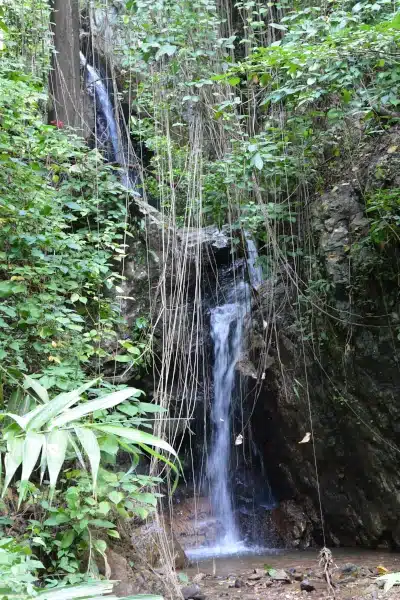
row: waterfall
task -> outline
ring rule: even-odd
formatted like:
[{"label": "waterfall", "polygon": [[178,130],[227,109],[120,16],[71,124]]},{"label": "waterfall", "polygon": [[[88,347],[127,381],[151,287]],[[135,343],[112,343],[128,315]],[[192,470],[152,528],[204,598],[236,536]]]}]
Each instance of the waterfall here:
[{"label": "waterfall", "polygon": [[222,533],[217,541],[217,547],[211,550],[218,554],[231,553],[237,551],[240,546],[240,538],[234,515],[229,473],[231,453],[234,443],[231,428],[231,406],[235,380],[235,366],[241,352],[242,346],[244,318],[249,309],[249,288],[245,282],[239,282],[231,291],[228,297],[228,302],[211,310],[211,334],[214,350],[214,361],[213,372],[214,394],[211,414],[213,429],[212,449],[209,457],[207,469],[211,488],[211,502],[218,527]]},{"label": "waterfall", "polygon": [[139,181],[138,172],[134,173],[130,166],[126,167],[127,160],[125,162],[126,151],[119,135],[117,122],[115,115],[114,107],[107,89],[103,82],[100,73],[93,66],[89,65],[83,53],[81,51],[80,56],[81,65],[86,69],[86,80],[88,93],[93,99],[96,109],[96,137],[100,145],[110,142],[112,149],[112,156],[109,157],[112,162],[116,162],[122,167],[121,182],[134,196],[141,197],[140,193],[136,190],[136,185]]},{"label": "waterfall", "polygon": [[86,69],[86,74],[87,90],[89,94],[94,100],[96,108],[97,137],[100,142],[110,141],[113,152],[112,161],[122,164],[122,155],[118,133],[117,121],[115,120],[114,108],[107,89],[103,82],[100,74],[93,66],[89,65],[82,51],[80,54],[81,65]]},{"label": "waterfall", "polygon": [[257,264],[259,256],[258,255],[257,247],[253,239],[249,233],[245,231],[245,235],[247,254],[247,263],[249,275],[250,282],[253,288],[257,289],[263,280],[263,274],[261,266]]}]

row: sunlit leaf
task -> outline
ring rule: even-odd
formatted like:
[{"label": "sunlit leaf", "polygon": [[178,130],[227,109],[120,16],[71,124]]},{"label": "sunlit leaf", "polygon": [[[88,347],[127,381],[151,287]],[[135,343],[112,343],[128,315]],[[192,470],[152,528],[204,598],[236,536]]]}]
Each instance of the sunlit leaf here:
[{"label": "sunlit leaf", "polygon": [[111,408],[122,402],[137,393],[136,388],[126,388],[95,400],[87,402],[69,410],[65,410],[61,415],[53,420],[51,424],[52,428],[60,427],[66,424],[77,420],[98,410],[102,410]]},{"label": "sunlit leaf", "polygon": [[107,425],[92,425],[92,427],[100,431],[118,436],[135,443],[144,443],[148,445],[161,448],[176,456],[176,453],[172,446],[165,441],[149,433],[135,429],[121,426]]},{"label": "sunlit leaf", "polygon": [[24,388],[27,389],[32,388],[37,395],[42,401],[43,403],[47,403],[49,402],[49,398],[47,390],[36,380],[31,378],[31,377],[25,375],[25,381]]},{"label": "sunlit leaf", "polygon": [[93,485],[93,491],[95,492],[100,461],[100,450],[99,445],[97,441],[96,435],[89,429],[82,427],[75,427],[74,429],[77,437],[85,451],[88,457],[90,463],[92,475]]},{"label": "sunlit leaf", "polygon": [[4,495],[16,471],[22,463],[23,451],[23,439],[19,438],[13,438],[7,442],[7,451],[4,459],[5,469],[5,478],[2,495]]},{"label": "sunlit leaf", "polygon": [[41,451],[45,442],[45,435],[34,432],[28,432],[24,440],[23,450],[22,465],[21,485],[19,499],[19,506],[22,500],[24,491],[24,486],[29,480],[33,470],[38,460]]},{"label": "sunlit leaf", "polygon": [[54,491],[59,474],[65,459],[69,436],[67,431],[61,430],[55,430],[50,433],[47,439],[47,447],[46,451],[47,459],[47,463],[49,474],[50,486]]}]

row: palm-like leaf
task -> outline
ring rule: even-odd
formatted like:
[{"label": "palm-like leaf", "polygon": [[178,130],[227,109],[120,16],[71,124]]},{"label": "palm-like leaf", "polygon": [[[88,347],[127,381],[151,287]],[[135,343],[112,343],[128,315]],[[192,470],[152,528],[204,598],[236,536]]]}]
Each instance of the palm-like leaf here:
[{"label": "palm-like leaf", "polygon": [[385,593],[389,591],[392,587],[396,585],[400,585],[400,572],[396,572],[394,573],[390,573],[376,578],[376,581],[379,581],[384,583],[384,591]]},{"label": "palm-like leaf", "polygon": [[[3,496],[21,463],[22,465],[22,481],[20,497],[21,502],[26,484],[29,480],[36,465],[40,458],[40,477],[42,481],[47,468],[49,475],[51,496],[56,486],[59,475],[66,458],[68,448],[72,449],[83,466],[85,465],[79,445],[83,448],[91,468],[94,493],[100,462],[100,448],[96,436],[105,434],[116,436],[122,448],[131,443],[146,444],[152,454],[150,446],[163,449],[176,457],[174,449],[165,441],[151,434],[133,428],[86,422],[83,420],[96,411],[110,409],[130,398],[139,396],[141,392],[134,388],[128,388],[114,392],[98,399],[81,403],[81,395],[95,385],[97,380],[88,382],[76,390],[58,395],[50,400],[46,391],[37,381],[26,377],[25,387],[34,391],[42,403],[25,415],[6,413],[15,423],[8,430],[7,450],[4,461],[5,465],[5,478]],[[158,455],[163,460],[177,472],[175,465]]]}]

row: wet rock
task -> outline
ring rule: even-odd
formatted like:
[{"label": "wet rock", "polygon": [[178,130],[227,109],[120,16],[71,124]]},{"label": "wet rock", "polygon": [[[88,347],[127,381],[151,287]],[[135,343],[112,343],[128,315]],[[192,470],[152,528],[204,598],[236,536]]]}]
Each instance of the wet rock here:
[{"label": "wet rock", "polygon": [[301,591],[311,592],[315,590],[315,588],[314,584],[307,579],[305,579],[301,581],[300,586]]},{"label": "wet rock", "polygon": [[271,515],[271,519],[274,527],[277,533],[285,544],[290,547],[296,547],[304,549],[312,545],[313,541],[312,534],[314,517],[315,517],[313,509],[309,504],[308,500],[304,497],[302,506],[297,503],[293,500],[284,501],[279,506],[272,510]]},{"label": "wet rock", "polygon": [[216,536],[216,521],[212,514],[211,506],[209,498],[204,497],[190,498],[186,498],[175,504],[173,519],[170,524],[172,530],[183,548],[193,548],[215,542]]},{"label": "wet rock", "polygon": [[285,570],[281,569],[276,569],[278,570],[271,570],[270,573],[270,578],[274,581],[278,581],[287,583],[291,583],[291,579],[287,572]]},{"label": "wet rock", "polygon": [[359,567],[356,565],[352,563],[347,563],[341,567],[340,570],[341,574],[346,575],[351,575],[355,576],[358,575],[359,571]]},{"label": "wet rock", "polygon": [[288,571],[291,577],[296,581],[302,581],[304,577],[303,576],[303,571],[301,567],[298,567],[294,568],[290,568]]},{"label": "wet rock", "polygon": [[182,588],[181,589],[181,590],[184,600],[204,600],[205,596],[205,595],[202,590],[198,584],[191,584],[193,585],[186,586]]}]

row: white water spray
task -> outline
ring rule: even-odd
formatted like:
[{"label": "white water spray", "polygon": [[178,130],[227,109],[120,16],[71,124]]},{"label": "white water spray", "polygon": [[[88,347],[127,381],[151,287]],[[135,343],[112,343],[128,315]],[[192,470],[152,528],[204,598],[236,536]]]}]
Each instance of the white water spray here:
[{"label": "white water spray", "polygon": [[214,308],[211,312],[211,333],[214,349],[214,366],[213,370],[214,390],[214,396],[211,415],[213,426],[213,434],[212,449],[208,462],[208,475],[211,487],[211,501],[215,517],[222,534],[217,542],[217,546],[214,550],[214,554],[226,554],[236,552],[241,548],[240,538],[234,515],[229,472],[231,453],[234,442],[231,429],[231,408],[235,379],[235,366],[242,348],[244,318],[249,309],[249,286],[244,282],[240,282],[231,292],[227,304]]},{"label": "white water spray", "polygon": [[105,121],[104,135],[110,141],[113,151],[113,158],[117,163],[122,164],[122,155],[118,133],[117,123],[115,118],[113,105],[111,101],[109,93],[102,80],[100,74],[93,66],[89,65],[83,53],[81,51],[80,56],[81,65],[86,68],[86,80],[88,93],[94,98],[97,108],[101,113]]},{"label": "white water spray", "polygon": [[256,244],[253,239],[248,232],[245,232],[245,236],[247,253],[247,263],[249,275],[250,282],[253,288],[257,289],[263,281],[263,276],[262,267],[258,263],[259,257]]}]

